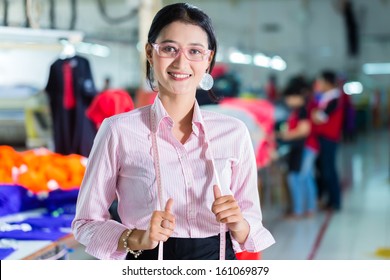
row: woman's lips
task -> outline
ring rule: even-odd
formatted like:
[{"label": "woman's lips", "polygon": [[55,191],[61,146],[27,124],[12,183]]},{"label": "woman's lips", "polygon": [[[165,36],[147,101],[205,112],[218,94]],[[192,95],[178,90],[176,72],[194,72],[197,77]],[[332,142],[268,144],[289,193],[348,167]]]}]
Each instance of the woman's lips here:
[{"label": "woman's lips", "polygon": [[184,80],[189,78],[190,76],[191,78],[191,74],[176,73],[172,72],[168,72],[168,74],[176,80]]}]

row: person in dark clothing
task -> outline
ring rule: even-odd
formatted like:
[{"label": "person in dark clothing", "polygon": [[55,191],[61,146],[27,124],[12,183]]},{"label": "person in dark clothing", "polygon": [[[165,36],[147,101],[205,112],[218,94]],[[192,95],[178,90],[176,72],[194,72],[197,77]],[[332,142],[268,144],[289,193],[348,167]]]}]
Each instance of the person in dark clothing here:
[{"label": "person in dark clothing", "polygon": [[288,217],[295,218],[299,218],[304,215],[309,216],[313,215],[316,209],[317,189],[314,178],[314,165],[318,150],[318,144],[312,132],[311,123],[306,100],[306,90],[307,86],[300,80],[293,79],[284,92],[283,96],[286,104],[291,110],[287,124],[287,128],[279,133],[279,137],[284,141],[288,143],[290,147],[290,151],[287,160],[289,170],[288,177],[288,185],[290,192],[292,207],[292,212]]},{"label": "person in dark clothing", "polygon": [[337,149],[341,134],[343,119],[343,110],[341,92],[337,87],[337,78],[335,73],[331,71],[323,71],[317,79],[318,90],[323,94],[320,95],[317,107],[313,112],[312,117],[314,124],[314,129],[318,137],[320,147],[320,151],[318,159],[319,174],[319,178],[318,182],[319,186],[319,198],[321,199],[323,195],[327,195],[328,200],[326,206],[328,209],[337,210],[341,209],[341,189],[338,175],[336,167],[336,157]]},{"label": "person in dark clothing", "polygon": [[48,95],[53,123],[53,128],[55,152],[65,155],[75,153],[88,157],[97,131],[93,123],[86,116],[85,112],[95,96],[96,92],[89,63],[87,59],[77,55],[58,59],[51,65],[47,85],[45,89]]}]

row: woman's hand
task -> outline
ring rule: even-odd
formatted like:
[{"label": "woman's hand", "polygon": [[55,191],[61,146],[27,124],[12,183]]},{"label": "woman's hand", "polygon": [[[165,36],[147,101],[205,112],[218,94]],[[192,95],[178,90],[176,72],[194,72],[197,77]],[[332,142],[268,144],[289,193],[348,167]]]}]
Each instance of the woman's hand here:
[{"label": "woman's hand", "polygon": [[246,230],[247,226],[247,223],[243,216],[240,208],[235,198],[231,195],[222,196],[221,192],[218,186],[214,184],[214,202],[212,206],[212,211],[215,215],[218,222],[226,224],[230,231],[235,232]]},{"label": "woman's hand", "polygon": [[147,249],[155,249],[160,241],[166,242],[173,233],[175,228],[175,218],[171,211],[173,204],[173,200],[171,197],[167,202],[165,207],[165,211],[154,211],[151,218],[148,230],[144,233],[143,243]]}]

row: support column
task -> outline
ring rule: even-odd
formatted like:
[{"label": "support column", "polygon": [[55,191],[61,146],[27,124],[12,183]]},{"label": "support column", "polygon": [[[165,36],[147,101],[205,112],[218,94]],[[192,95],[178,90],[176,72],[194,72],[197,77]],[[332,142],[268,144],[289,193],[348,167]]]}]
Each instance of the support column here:
[{"label": "support column", "polygon": [[163,6],[161,0],[140,0],[139,15],[139,36],[140,48],[141,48],[140,52],[141,76],[141,80],[140,82],[141,88],[145,89],[146,83],[145,75],[146,71],[146,64],[145,45],[147,42],[147,37],[150,26],[155,15]]}]

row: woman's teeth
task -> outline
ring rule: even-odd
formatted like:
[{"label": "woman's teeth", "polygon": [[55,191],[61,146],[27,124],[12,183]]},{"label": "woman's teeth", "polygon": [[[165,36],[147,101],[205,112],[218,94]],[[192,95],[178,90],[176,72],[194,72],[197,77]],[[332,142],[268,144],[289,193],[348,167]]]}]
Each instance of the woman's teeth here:
[{"label": "woman's teeth", "polygon": [[187,78],[191,76],[190,74],[179,74],[171,73],[169,72],[168,74],[176,78],[183,79],[183,78]]}]

